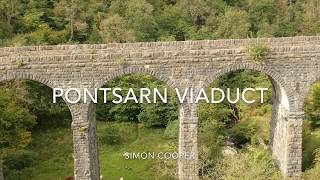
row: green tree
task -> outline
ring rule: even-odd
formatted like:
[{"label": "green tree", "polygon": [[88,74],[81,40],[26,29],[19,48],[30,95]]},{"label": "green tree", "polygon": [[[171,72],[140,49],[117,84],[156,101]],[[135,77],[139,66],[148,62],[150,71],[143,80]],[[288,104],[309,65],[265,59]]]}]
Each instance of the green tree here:
[{"label": "green tree", "polygon": [[100,32],[103,42],[108,43],[115,42],[120,43],[131,42],[135,41],[135,36],[133,31],[129,29],[124,18],[116,14],[112,16],[110,16],[106,19],[102,21],[100,29],[102,30]]},{"label": "green tree", "polygon": [[[130,101],[126,103],[115,104],[110,101],[114,98],[111,92],[107,97],[107,103],[105,104],[102,102],[98,102],[97,109],[97,120],[104,121],[112,121],[125,122],[142,123],[148,127],[166,127],[168,121],[173,121],[177,119],[177,102],[173,95],[173,91],[168,89],[168,104],[162,103],[159,98],[156,103],[152,104],[144,103],[146,104],[137,103]],[[121,94],[124,98],[127,94],[129,88],[133,88],[135,94],[139,99],[140,89],[142,87],[151,88],[149,89],[157,88],[162,92],[165,87],[162,82],[156,79],[149,75],[137,73],[124,76],[116,79],[109,82],[106,86],[110,88],[120,87],[122,89]],[[102,93],[99,96],[100,101],[103,100]],[[150,100],[153,100],[153,95],[151,95]],[[153,118],[149,117],[152,116]]]},{"label": "green tree", "polygon": [[248,13],[242,10],[235,8],[227,8],[224,15],[220,17],[219,18],[219,26],[217,30],[217,33],[218,37],[223,38],[247,38],[249,35],[250,22]]},{"label": "green tree", "polygon": [[89,36],[88,31],[87,15],[88,9],[90,2],[89,0],[79,1],[81,0],[62,0],[55,4],[54,11],[56,16],[60,18],[60,21],[64,27],[69,33],[69,37],[68,38],[69,42],[82,42],[86,40]]},{"label": "green tree", "polygon": [[35,116],[30,113],[28,109],[20,105],[19,101],[14,93],[8,88],[2,88],[0,91],[0,134],[1,138],[0,143],[0,180],[3,173],[2,164],[4,158],[12,154],[18,150],[26,147],[31,141],[31,129],[36,123]]},{"label": "green tree", "polygon": [[188,39],[188,29],[190,26],[188,21],[186,18],[181,12],[183,12],[181,7],[178,4],[173,6],[171,5],[167,7],[163,10],[161,14],[160,14],[156,17],[157,23],[159,27],[158,33],[159,35],[159,40],[175,40],[180,41]]},{"label": "green tree", "polygon": [[19,0],[1,0],[0,3],[0,17],[6,25],[6,30],[8,31],[8,35],[12,33],[14,29],[13,29],[15,22],[14,22],[19,16],[22,11],[23,13],[23,3]]},{"label": "green tree", "polygon": [[299,27],[299,28],[303,35],[320,35],[320,2],[317,0],[309,0],[311,1],[307,1],[306,4],[303,4],[302,24]]},{"label": "green tree", "polygon": [[301,20],[301,12],[299,4],[288,3],[288,1],[279,1],[276,6],[277,8],[277,17],[276,21],[278,27],[275,33],[275,36],[281,37],[294,36],[298,33],[298,28],[300,24]]},{"label": "green tree", "polygon": [[27,106],[30,112],[36,116],[37,124],[34,128],[34,130],[43,130],[64,127],[70,127],[71,123],[71,114],[67,105],[63,99],[59,98],[56,104],[52,103],[53,95],[51,88],[43,84],[33,81],[25,81],[25,89],[27,93],[25,98],[29,101]]},{"label": "green tree", "polygon": [[133,28],[136,37],[136,41],[155,41],[157,36],[156,31],[157,25],[155,20],[153,16],[153,6],[150,4],[145,0],[132,0],[128,2],[126,12],[126,17],[128,25],[132,30]]},{"label": "green tree", "polygon": [[251,0],[250,2],[249,0],[248,10],[250,18],[251,27],[250,29],[255,36],[260,37],[271,37],[273,36],[276,29],[275,21],[276,17],[276,9],[273,0],[265,0],[257,1]]},{"label": "green tree", "polygon": [[307,96],[305,104],[305,109],[307,117],[308,120],[311,121],[311,125],[313,128],[320,127],[320,83],[317,83],[312,86],[312,87],[309,94],[311,95]]}]

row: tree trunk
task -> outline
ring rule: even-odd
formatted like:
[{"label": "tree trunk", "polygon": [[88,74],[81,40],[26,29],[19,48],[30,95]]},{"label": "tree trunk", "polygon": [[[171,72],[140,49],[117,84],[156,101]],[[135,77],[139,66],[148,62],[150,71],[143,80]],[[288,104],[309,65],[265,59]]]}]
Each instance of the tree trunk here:
[{"label": "tree trunk", "polygon": [[3,160],[0,159],[0,180],[4,180],[3,169]]},{"label": "tree trunk", "polygon": [[75,10],[74,5],[75,7],[74,2],[74,0],[71,0],[71,7],[70,22],[70,36],[69,41],[72,42],[74,38],[74,20],[75,12],[74,12]]}]

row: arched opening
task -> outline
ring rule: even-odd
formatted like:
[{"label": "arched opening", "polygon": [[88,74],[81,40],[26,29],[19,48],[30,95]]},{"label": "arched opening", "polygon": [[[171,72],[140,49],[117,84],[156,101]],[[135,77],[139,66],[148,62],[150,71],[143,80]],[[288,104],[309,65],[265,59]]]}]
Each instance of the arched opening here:
[{"label": "arched opening", "polygon": [[[99,94],[99,99],[96,110],[97,128],[97,132],[99,151],[100,175],[107,179],[139,179],[142,177],[145,179],[154,179],[156,177],[160,179],[176,179],[177,175],[177,160],[172,157],[177,150],[178,140],[178,121],[177,102],[175,98],[173,89],[169,87],[161,81],[145,73],[130,73],[117,76],[107,82],[101,87],[114,89],[119,88],[123,89],[117,93],[126,98],[131,87],[139,102],[137,103],[133,100],[129,100],[125,102],[124,98],[120,104],[111,101],[117,98],[112,93],[108,93],[106,103],[103,102],[103,95]],[[140,89],[147,88],[153,90],[148,98],[152,103],[148,103],[146,99],[141,103],[140,99],[141,95]],[[158,96],[154,102],[155,95],[153,91],[156,88],[164,97],[165,89],[167,93],[167,103],[164,103]],[[166,152],[168,156],[163,156]]]},{"label": "arched opening", "polygon": [[34,80],[16,80],[9,78],[11,80],[1,81],[0,86],[0,127],[1,139],[0,143],[1,155],[1,159],[3,163],[3,175],[6,180],[23,179],[62,179],[73,176],[73,154],[72,132],[70,127],[72,122],[71,114],[68,107],[63,99],[59,99],[57,103],[53,105],[52,98],[52,89],[44,84]]},{"label": "arched opening", "polygon": [[[285,135],[285,119],[289,111],[289,102],[282,84],[271,74],[266,71],[265,74],[255,70],[235,69],[215,77],[215,80],[209,85],[208,92],[212,88],[221,88],[225,93],[225,98],[222,102],[217,104],[205,103],[200,103],[198,110],[199,123],[198,136],[199,166],[199,171],[200,179],[254,179],[259,178],[263,179],[276,178],[281,178],[281,173],[275,166],[283,167],[286,148],[283,147],[286,142]],[[251,105],[242,100],[242,93],[245,88],[268,88],[263,97],[263,103],[260,103],[261,97],[261,92],[256,91],[245,94],[246,99],[255,100]],[[228,101],[227,88],[230,88],[230,100],[237,100],[237,88],[240,88],[239,100],[236,104]],[[221,93],[217,93],[213,96],[217,99],[221,98]]]},{"label": "arched opening", "polygon": [[302,153],[302,165],[303,175],[305,179],[320,179],[319,173],[320,169],[320,82],[318,81],[311,86],[307,95],[304,102],[304,106],[305,118],[303,124],[303,132]]}]

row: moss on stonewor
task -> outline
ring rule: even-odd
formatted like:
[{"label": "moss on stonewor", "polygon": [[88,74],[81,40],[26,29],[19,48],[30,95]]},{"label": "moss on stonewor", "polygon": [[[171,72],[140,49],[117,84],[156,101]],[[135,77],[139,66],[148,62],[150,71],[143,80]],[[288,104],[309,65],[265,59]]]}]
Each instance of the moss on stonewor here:
[{"label": "moss on stonewor", "polygon": [[27,63],[21,60],[18,60],[16,63],[17,67],[20,68],[25,67],[23,66],[27,65]]},{"label": "moss on stonewor", "polygon": [[248,48],[248,53],[252,60],[256,62],[263,62],[266,58],[270,52],[269,46],[268,48],[265,44],[258,43],[257,43],[250,45]]},{"label": "moss on stonewor", "polygon": [[124,58],[119,58],[117,59],[116,60],[116,64],[118,64],[120,66],[124,67],[128,64],[127,63]]}]

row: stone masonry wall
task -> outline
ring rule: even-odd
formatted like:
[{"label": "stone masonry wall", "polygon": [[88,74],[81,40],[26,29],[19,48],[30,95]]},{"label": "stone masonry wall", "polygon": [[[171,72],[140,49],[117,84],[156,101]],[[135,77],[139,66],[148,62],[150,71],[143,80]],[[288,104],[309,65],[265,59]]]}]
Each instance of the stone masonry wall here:
[{"label": "stone masonry wall", "polygon": [[[272,119],[271,142],[270,148],[280,168],[285,176],[299,177],[301,169],[301,152],[303,109],[304,99],[312,83],[320,79],[320,37],[291,37],[289,38],[274,38],[230,40],[171,42],[135,43],[121,44],[66,45],[48,46],[16,47],[0,48],[0,82],[15,79],[30,79],[47,85],[52,88],[98,88],[110,80],[123,75],[135,72],[140,72],[150,74],[161,80],[171,87],[183,88],[191,86],[196,88],[205,87],[215,79],[226,73],[240,69],[250,69],[259,71],[268,75],[272,80],[276,94],[281,94],[274,99],[274,114]],[[95,109],[95,104],[86,105],[79,104],[75,105],[69,105],[73,120],[72,128],[73,132],[75,167],[75,179],[99,179],[99,164],[96,138]],[[197,160],[197,127],[198,119],[196,113],[198,107],[183,103],[180,107],[179,152],[192,151],[196,157],[192,160],[178,162],[178,169],[179,179],[198,179]],[[247,52],[247,47],[256,42],[262,43],[269,47],[271,51],[262,64],[252,61]]]}]

